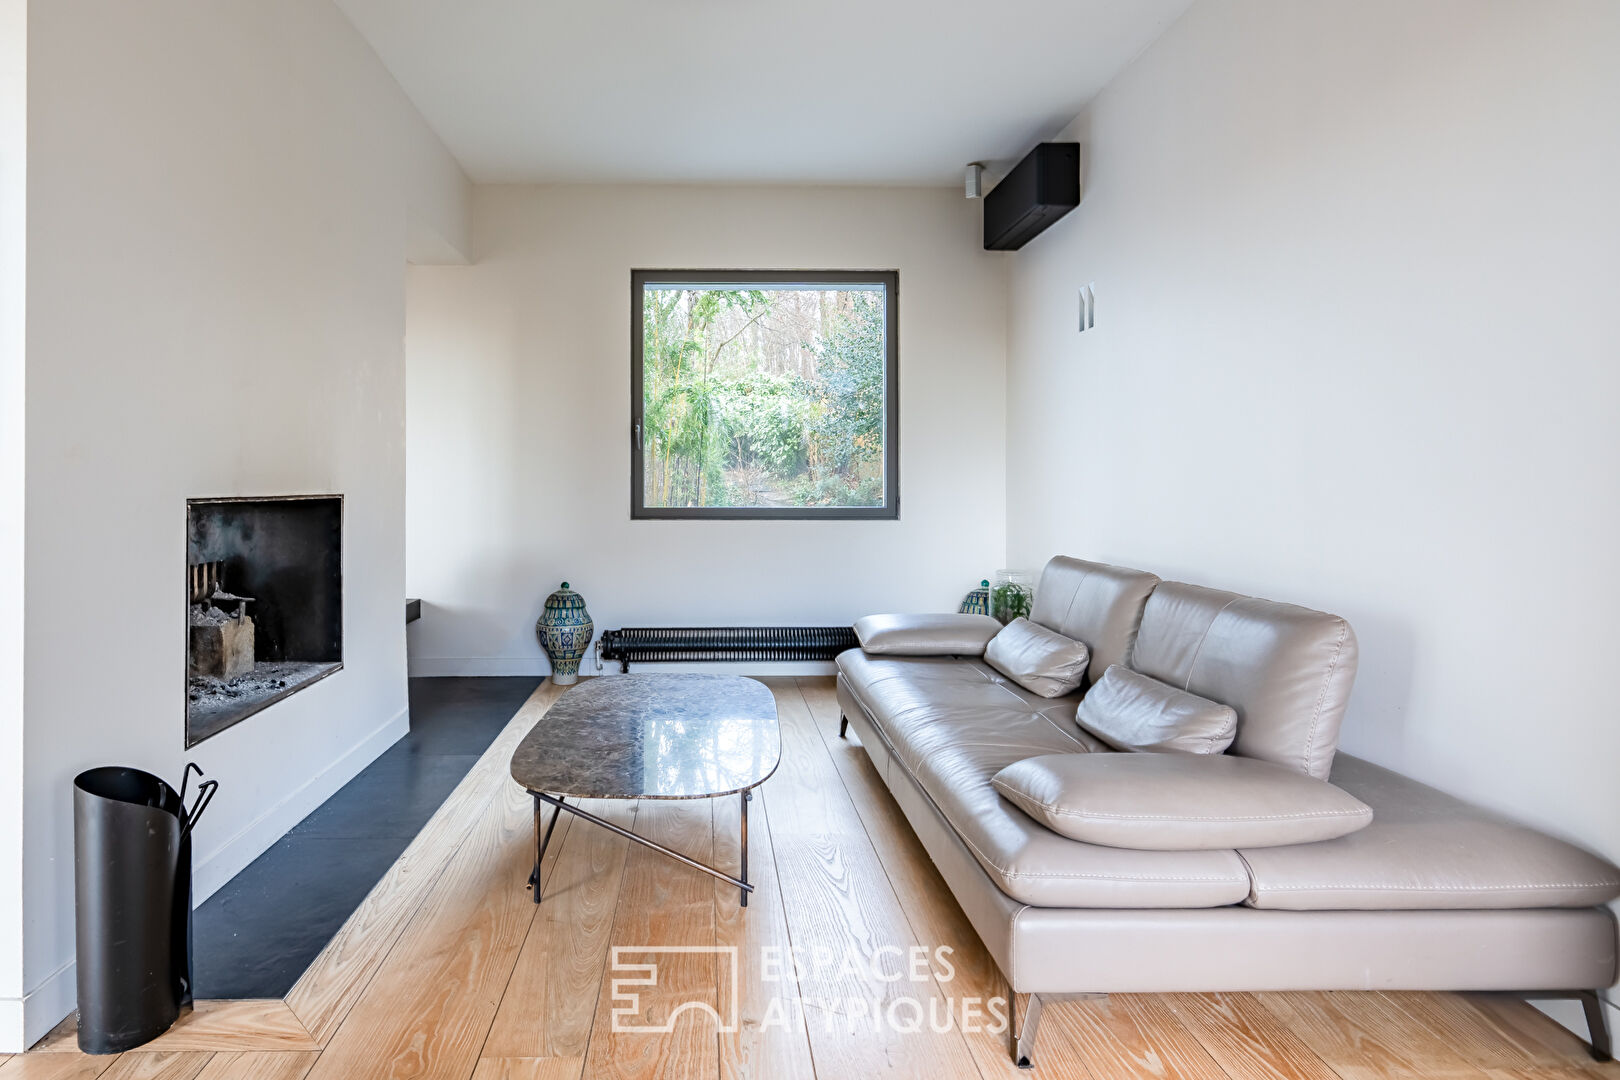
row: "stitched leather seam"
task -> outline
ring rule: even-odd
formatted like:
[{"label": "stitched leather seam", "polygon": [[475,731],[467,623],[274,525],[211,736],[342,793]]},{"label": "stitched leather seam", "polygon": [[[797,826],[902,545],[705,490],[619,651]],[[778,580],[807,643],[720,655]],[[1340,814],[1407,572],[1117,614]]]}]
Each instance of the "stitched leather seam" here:
[{"label": "stitched leather seam", "polygon": [[1347,809],[1336,811],[1319,811],[1264,815],[1215,816],[1211,815],[1116,813],[1070,809],[1057,804],[1047,803],[1026,795],[1007,784],[992,779],[992,786],[999,792],[1007,794],[1016,802],[1025,802],[1057,815],[1084,818],[1091,817],[1124,820],[1246,821],[1287,820],[1334,816],[1360,816],[1371,812],[1365,809]]},{"label": "stitched leather seam", "polygon": [[1499,891],[1570,888],[1615,888],[1616,881],[1601,882],[1569,882],[1530,884],[1452,885],[1405,885],[1399,884],[1355,885],[1322,884],[1308,885],[1274,885],[1256,886],[1257,892],[1304,891],[1362,891],[1367,892],[1400,891],[1453,892]]},{"label": "stitched leather seam", "polygon": [[1007,877],[1021,879],[1034,878],[1089,879],[1134,883],[1149,882],[1174,882],[1178,883],[1211,882],[1234,883],[1244,880],[1236,876],[1179,876],[1088,873],[1054,874],[1014,871],[1008,870],[997,866],[998,872]]},{"label": "stitched leather seam", "polygon": [[[1063,736],[1069,739],[1084,750],[1089,750],[1085,743],[1057,726],[1044,713],[1037,711],[1031,711],[1029,715],[1043,719]],[[1002,682],[993,682],[992,684],[1015,700],[1022,706],[1029,706],[1028,702]],[[1045,699],[1049,701],[1056,699]]]},{"label": "stitched leather seam", "polygon": [[1229,725],[1224,725],[1217,731],[1212,731],[1207,738],[1207,753],[1212,754],[1216,753],[1215,746],[1220,737],[1227,734],[1227,728],[1230,727],[1231,733],[1226,743],[1229,747],[1231,742],[1235,741],[1237,724],[1235,710],[1231,711],[1231,721]]},{"label": "stitched leather seam", "polygon": [[1198,659],[1207,640],[1210,630],[1221,615],[1242,597],[1235,597],[1217,611],[1201,636],[1188,667],[1186,679],[1181,689],[1190,693],[1190,683]]},{"label": "stitched leather seam", "polygon": [[[1316,818],[1333,817],[1363,816],[1364,811],[1352,810],[1307,812],[1292,814],[1225,816],[1168,814],[1157,815],[1074,810],[1026,799],[1016,799],[1013,801],[1027,801],[1052,815],[1082,819],[1102,819],[1124,821],[1189,821],[1228,822],[1304,820]],[[998,791],[1006,790],[996,784]]]},{"label": "stitched leather seam", "polygon": [[1328,688],[1332,681],[1342,654],[1349,627],[1347,621],[1340,618],[1341,629],[1332,660],[1324,677],[1317,701],[1313,712],[1304,750],[1303,762],[1306,773],[1311,774],[1311,761],[1316,741],[1320,717],[1323,709]]},{"label": "stitched leather seam", "polygon": [[1083,587],[1087,579],[1090,575],[1090,571],[1080,571],[1080,576],[1069,602],[1065,608],[1064,616],[1059,621],[1059,627],[1066,629],[1069,625],[1069,617]]},{"label": "stitched leather seam", "polygon": [[1249,891],[1243,903],[1252,904],[1257,898],[1253,867],[1240,849],[1233,852],[1238,858],[1244,869],[1249,881]]},{"label": "stitched leather seam", "polygon": [[1083,872],[1065,873],[1049,873],[1014,871],[1002,866],[989,857],[968,837],[959,831],[951,818],[940,808],[941,815],[949,823],[959,839],[982,860],[1004,877],[1012,879],[1086,879],[1135,883],[1146,882],[1174,882],[1181,883],[1214,882],[1230,883],[1242,880],[1237,877],[1216,875],[1202,876],[1136,875]]},{"label": "stitched leather seam", "polygon": [[[838,677],[849,689],[851,694],[855,699],[870,715],[873,711],[873,707],[861,691],[855,679],[847,676],[840,670]],[[904,679],[905,675],[891,674],[871,679],[866,682],[865,687],[872,687],[885,682]],[[973,668],[974,672],[986,682],[998,685],[980,670]]]},{"label": "stitched leather seam", "polygon": [[1064,729],[1051,717],[1042,712],[1036,712],[1031,714],[1045,720],[1057,733],[1073,742],[1085,752],[1092,752],[1090,747],[1072,733]]},{"label": "stitched leather seam", "polygon": [[1022,915],[1028,909],[1028,905],[1022,905],[1014,912],[1009,933],[1010,943],[1010,957],[1012,970],[1009,974],[1009,981],[1014,986],[1018,985],[1017,972],[1017,959],[1018,955],[1017,938],[1018,925]]},{"label": "stitched leather seam", "polygon": [[935,807],[964,843],[981,859],[1002,875],[1009,878],[1091,879],[1136,882],[1166,881],[1171,882],[1230,882],[1238,879],[1226,876],[1172,876],[1115,874],[1082,872],[1066,873],[1047,873],[1014,871],[1008,869],[991,859],[966,835],[958,827],[948,814],[934,801]]},{"label": "stitched leather seam", "polygon": [[1010,689],[1005,682],[994,680],[990,680],[993,685],[1022,704],[1023,700],[1018,694]]}]

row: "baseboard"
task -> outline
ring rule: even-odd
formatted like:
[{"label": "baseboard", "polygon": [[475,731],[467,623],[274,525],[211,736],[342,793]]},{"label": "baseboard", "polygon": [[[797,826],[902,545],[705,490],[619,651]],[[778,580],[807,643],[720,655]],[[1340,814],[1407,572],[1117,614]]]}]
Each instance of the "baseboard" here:
[{"label": "baseboard", "polygon": [[19,998],[0,998],[0,1054],[9,1054],[18,1053],[27,1048],[24,1033],[24,1001]]},{"label": "baseboard", "polygon": [[69,961],[21,999],[0,999],[0,1053],[20,1053],[32,1046],[47,1034],[76,1007],[76,968],[73,961]]},{"label": "baseboard", "polygon": [[[485,677],[518,676],[543,677],[550,673],[549,665],[542,659],[522,658],[492,658],[439,657],[410,659],[409,671],[410,677]],[[797,677],[830,676],[836,673],[836,665],[829,661],[790,662],[786,661],[703,663],[632,663],[632,672],[704,673],[767,677]],[[604,661],[602,670],[597,672],[593,658],[588,657],[581,666],[581,676],[617,674],[619,664]]]},{"label": "baseboard", "polygon": [[194,861],[193,882],[194,904],[200,904],[247,866],[409,731],[408,710],[403,709],[370,733],[339,759],[263,812],[260,816],[204,856]]},{"label": "baseboard", "polygon": [[521,676],[544,677],[551,671],[544,658],[519,657],[513,658],[473,657],[411,657],[408,662],[409,677],[488,677]]}]

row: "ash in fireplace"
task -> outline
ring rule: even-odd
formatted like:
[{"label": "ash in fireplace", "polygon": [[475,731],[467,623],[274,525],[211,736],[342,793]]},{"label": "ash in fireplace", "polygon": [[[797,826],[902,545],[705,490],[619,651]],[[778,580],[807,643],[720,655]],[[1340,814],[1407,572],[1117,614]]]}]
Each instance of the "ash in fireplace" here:
[{"label": "ash in fireplace", "polygon": [[221,730],[238,720],[341,668],[341,662],[268,661],[257,663],[252,671],[227,680],[205,675],[192,675],[188,680],[187,732],[192,744]]},{"label": "ash in fireplace", "polygon": [[232,616],[219,608],[204,603],[190,606],[189,625],[194,626],[221,626],[232,620]]},{"label": "ash in fireplace", "polygon": [[254,671],[227,681],[210,676],[193,676],[188,683],[188,698],[194,703],[227,701],[264,696],[286,688],[290,683],[291,671],[277,671],[278,668],[301,669],[309,666],[304,664],[283,664],[267,663],[258,665]]},{"label": "ash in fireplace", "polygon": [[192,744],[229,726],[236,721],[340,669],[342,662],[268,661],[257,663],[252,671],[228,680],[206,675],[192,675],[188,680],[187,724]]}]

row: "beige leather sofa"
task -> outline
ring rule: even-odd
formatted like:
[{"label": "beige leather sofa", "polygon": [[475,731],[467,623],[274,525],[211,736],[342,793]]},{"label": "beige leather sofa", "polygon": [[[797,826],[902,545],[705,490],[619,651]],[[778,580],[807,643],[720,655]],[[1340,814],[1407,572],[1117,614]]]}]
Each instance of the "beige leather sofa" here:
[{"label": "beige leather sofa", "polygon": [[[1159,579],[1148,573],[1059,557],[1047,564],[1036,590],[1031,621],[1090,646],[1089,678],[1075,694],[1038,697],[982,661],[984,642],[951,617],[893,617],[891,631],[838,658],[841,710],[1015,993],[1032,995],[1014,1018],[1014,1060],[1029,1066],[1043,998],[1077,993],[1330,989],[1494,990],[1583,1000],[1596,1056],[1609,1049],[1596,991],[1617,982],[1617,925],[1606,904],[1620,895],[1620,870],[1599,857],[1335,749],[1358,660],[1355,637],[1344,619],[1307,609]],[[1328,780],[1373,808],[1372,824],[1337,840],[1240,850],[1138,850],[1081,843],[1050,830],[997,793],[989,781],[1005,766],[1036,755],[1114,752],[1074,722],[1084,689],[1115,663],[1236,709],[1239,729],[1228,753],[1275,762]]]}]

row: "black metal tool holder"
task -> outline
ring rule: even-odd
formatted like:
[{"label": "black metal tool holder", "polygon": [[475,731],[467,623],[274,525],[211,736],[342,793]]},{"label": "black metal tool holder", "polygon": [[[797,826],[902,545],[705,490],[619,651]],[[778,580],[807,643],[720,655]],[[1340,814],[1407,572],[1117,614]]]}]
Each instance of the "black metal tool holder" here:
[{"label": "black metal tool holder", "polygon": [[116,1054],[148,1042],[168,1029],[192,998],[191,831],[217,791],[218,781],[200,783],[195,803],[187,809],[184,794],[195,764],[188,764],[180,791],[143,770],[114,766],[87,770],[74,780],[78,1043],[87,1054]]}]

